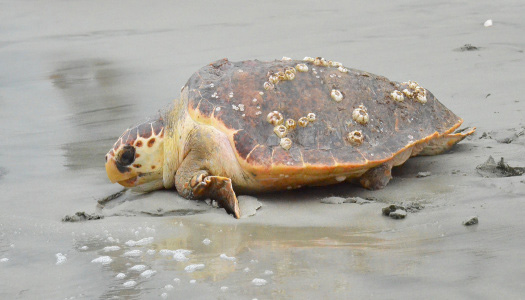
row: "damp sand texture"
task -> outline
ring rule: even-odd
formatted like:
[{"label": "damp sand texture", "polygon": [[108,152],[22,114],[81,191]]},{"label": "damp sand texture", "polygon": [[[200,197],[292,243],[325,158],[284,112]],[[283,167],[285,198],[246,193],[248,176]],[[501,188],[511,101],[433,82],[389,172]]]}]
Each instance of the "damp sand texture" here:
[{"label": "damp sand texture", "polygon": [[[28,3],[12,0],[0,13],[0,26],[6,33],[0,39],[0,126],[4,142],[0,146],[0,299],[126,298],[134,299],[183,298],[256,299],[279,298],[433,298],[446,292],[450,298],[520,298],[524,291],[522,262],[525,226],[520,220],[525,192],[524,176],[482,177],[475,167],[484,164],[489,156],[512,167],[525,167],[525,138],[520,133],[525,124],[523,43],[519,42],[525,31],[521,2],[515,1],[466,3],[413,2],[380,2],[357,4],[347,2],[313,3],[298,2],[248,4],[242,1],[174,3],[160,0],[144,8],[141,1],[129,1],[125,4],[102,1]],[[337,60],[346,66],[385,76],[398,82],[414,80],[430,90],[447,107],[465,120],[464,126],[477,127],[477,134],[441,156],[415,157],[393,171],[393,179],[385,189],[372,192],[347,184],[328,187],[254,196],[261,205],[251,217],[236,220],[204,202],[190,202],[167,190],[139,196],[127,193],[97,209],[97,201],[120,191],[120,187],[109,184],[104,168],[104,155],[123,130],[169,105],[192,74],[206,64],[226,57],[231,61],[279,59],[284,56],[296,59],[321,56]],[[410,203],[420,203],[423,209],[409,212],[403,220],[382,216],[382,208],[392,204],[410,208]],[[102,219],[62,223],[61,218],[77,213],[104,215]],[[364,205],[342,201],[341,205],[320,202],[329,197],[375,199]],[[461,223],[476,215],[480,223],[468,227]],[[470,43],[476,51],[456,51]],[[430,172],[431,176],[417,177],[419,172]],[[492,26],[482,25],[490,18]]]}]

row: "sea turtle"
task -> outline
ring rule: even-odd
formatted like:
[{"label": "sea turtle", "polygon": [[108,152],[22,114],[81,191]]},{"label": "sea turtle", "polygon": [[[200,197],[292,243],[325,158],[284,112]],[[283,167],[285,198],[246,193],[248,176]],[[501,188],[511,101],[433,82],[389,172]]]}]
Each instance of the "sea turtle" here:
[{"label": "sea turtle", "polygon": [[307,57],[303,60],[284,59],[267,62],[257,60],[234,62],[222,59],[203,67],[193,75],[182,89],[180,97],[169,111],[124,132],[106,156],[106,170],[110,181],[145,191],[175,188],[181,196],[190,199],[214,199],[238,219],[240,214],[236,193],[253,193],[334,184],[344,181],[359,183],[367,189],[381,189],[391,180],[391,168],[402,164],[411,156],[440,154],[474,132],[475,128],[453,134],[463,121],[443,105],[427,90],[414,81],[399,83],[371,73],[344,67],[341,63],[330,61],[320,57],[314,58]]}]

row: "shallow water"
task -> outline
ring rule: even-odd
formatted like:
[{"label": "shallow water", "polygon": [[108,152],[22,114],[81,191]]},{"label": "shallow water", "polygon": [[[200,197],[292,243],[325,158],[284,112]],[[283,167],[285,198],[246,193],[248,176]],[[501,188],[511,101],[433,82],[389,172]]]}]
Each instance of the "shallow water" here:
[{"label": "shallow water", "polygon": [[[346,2],[265,1],[256,4],[239,1],[175,3],[167,1],[142,2],[82,1],[0,1],[0,118],[0,282],[0,299],[163,298],[223,299],[386,298],[519,298],[523,294],[525,273],[521,262],[525,245],[525,226],[521,214],[525,197],[525,177],[481,178],[474,169],[491,155],[515,166],[525,166],[524,136],[519,136],[510,145],[479,136],[488,131],[495,137],[519,131],[525,126],[524,67],[525,5],[519,1],[436,2],[386,1],[359,3]],[[100,211],[96,201],[120,190],[108,182],[104,168],[104,155],[124,129],[168,106],[194,71],[210,62],[227,56],[232,61],[251,59],[269,60],[286,56],[297,58],[319,55],[399,81],[414,79],[432,91],[446,106],[465,119],[465,126],[477,126],[479,133],[443,156],[416,158],[394,171],[394,179],[384,190],[371,192],[347,185],[257,196],[262,205],[255,216],[238,220],[201,202],[189,202],[167,191],[143,195],[128,194]],[[387,204],[415,202],[425,205],[424,210],[409,214],[405,220],[394,220],[381,216],[381,208]],[[373,204],[320,204],[321,198],[332,196],[375,197]],[[62,223],[61,218],[79,211],[105,213],[105,219],[78,223]],[[130,269],[137,264],[156,272],[148,278]],[[460,223],[472,215],[478,215],[481,223],[467,228]],[[184,256],[162,255],[161,249],[192,251]],[[480,47],[477,51],[455,51],[466,43]],[[108,255],[112,261],[105,266],[92,260]],[[191,264],[205,264],[203,269],[188,272],[184,269]],[[416,178],[417,172],[430,171],[430,177]],[[487,18],[494,21],[492,28],[482,26]],[[131,250],[140,250],[138,256],[123,255]],[[107,246],[119,246],[120,250],[105,252]],[[147,245],[129,245],[144,238]],[[123,284],[132,279],[137,285],[127,287]],[[127,276],[123,279],[114,278],[119,272]]]}]

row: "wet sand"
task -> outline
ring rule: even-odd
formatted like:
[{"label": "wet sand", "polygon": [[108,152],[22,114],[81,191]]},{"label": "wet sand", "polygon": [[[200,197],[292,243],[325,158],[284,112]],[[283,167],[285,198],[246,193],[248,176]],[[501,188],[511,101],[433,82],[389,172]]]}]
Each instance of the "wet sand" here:
[{"label": "wet sand", "polygon": [[[475,169],[491,156],[515,167],[525,167],[525,105],[524,92],[525,5],[519,1],[482,1],[467,3],[388,1],[354,4],[344,1],[325,3],[292,1],[251,4],[240,1],[174,4],[168,1],[119,3],[108,1],[1,1],[0,20],[0,128],[3,141],[0,145],[0,299],[182,298],[203,299],[423,298],[520,298],[525,290],[523,262],[525,230],[522,214],[525,200],[525,176],[484,178]],[[263,204],[254,216],[237,220],[203,202],[187,201],[166,190],[145,195],[126,194],[100,210],[96,201],[121,189],[107,180],[104,168],[104,155],[124,129],[145,119],[174,100],[192,73],[209,62],[225,57],[233,61],[249,59],[270,60],[283,57],[325,56],[351,67],[382,75],[396,81],[415,80],[433,92],[441,102],[465,120],[464,126],[477,127],[477,133],[444,155],[413,158],[394,171],[394,178],[385,189],[371,192],[355,186],[345,185],[255,196]],[[424,208],[399,221],[381,215],[381,209],[389,204],[407,205],[416,203]],[[105,219],[74,223],[60,222],[63,217],[79,211],[104,214]],[[323,204],[320,200],[329,196],[373,198],[371,204]],[[476,215],[480,223],[468,227],[461,224]],[[204,263],[204,268],[189,273],[185,268]],[[485,20],[493,19],[493,27],[483,27]],[[461,51],[466,43],[479,48]],[[418,178],[418,172],[430,172],[430,176]],[[125,279],[114,277],[123,272]]]}]

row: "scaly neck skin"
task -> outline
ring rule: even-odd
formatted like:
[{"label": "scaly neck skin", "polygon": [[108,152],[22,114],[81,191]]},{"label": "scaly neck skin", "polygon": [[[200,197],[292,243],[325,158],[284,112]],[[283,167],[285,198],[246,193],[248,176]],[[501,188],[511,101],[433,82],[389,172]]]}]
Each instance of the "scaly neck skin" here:
[{"label": "scaly neck skin", "polygon": [[[187,101],[179,100],[175,100],[173,109],[166,115],[165,129],[164,150],[163,177],[163,184],[165,189],[173,189],[175,185],[175,175],[178,169],[189,149],[185,149],[186,142],[188,138],[189,133],[194,129],[196,125],[186,112]],[[184,97],[187,93],[185,88],[181,94],[181,98],[184,99]]]}]

